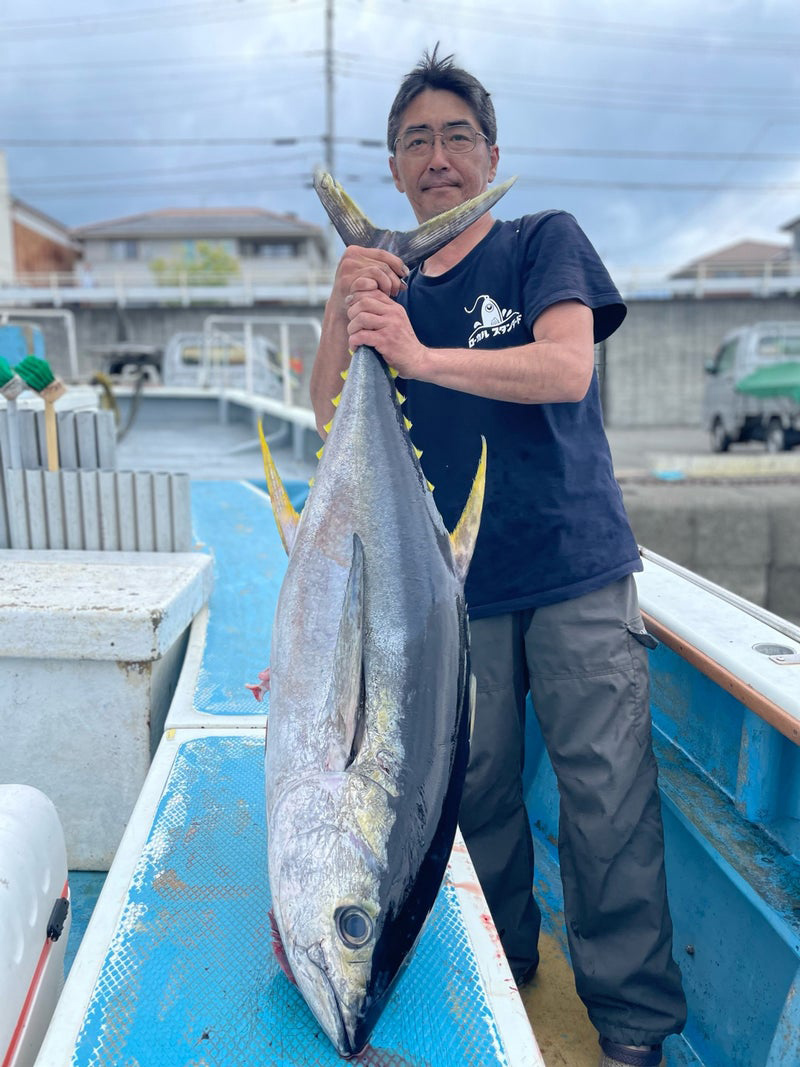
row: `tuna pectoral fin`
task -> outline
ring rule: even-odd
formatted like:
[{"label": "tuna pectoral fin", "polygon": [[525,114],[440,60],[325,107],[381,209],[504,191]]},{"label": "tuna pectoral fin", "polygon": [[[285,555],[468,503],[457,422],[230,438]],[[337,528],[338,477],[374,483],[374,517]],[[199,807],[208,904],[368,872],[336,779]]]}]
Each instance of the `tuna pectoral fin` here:
[{"label": "tuna pectoral fin", "polygon": [[326,770],[344,771],[353,760],[360,746],[363,735],[364,702],[363,695],[363,635],[364,567],[363,545],[358,535],[354,533],[352,562],[345,591],[325,711],[326,719],[335,725],[332,735],[335,739],[327,755]]},{"label": "tuna pectoral fin", "polygon": [[487,450],[485,438],[481,437],[482,445],[481,454],[471,490],[462,514],[450,537],[457,575],[462,583],[465,581],[478,535],[484,498]]},{"label": "tuna pectoral fin", "polygon": [[290,554],[294,542],[299,516],[291,502],[276,468],[263,432],[263,425],[259,421],[259,434],[263,458],[268,491],[273,512],[282,542],[287,553]]}]

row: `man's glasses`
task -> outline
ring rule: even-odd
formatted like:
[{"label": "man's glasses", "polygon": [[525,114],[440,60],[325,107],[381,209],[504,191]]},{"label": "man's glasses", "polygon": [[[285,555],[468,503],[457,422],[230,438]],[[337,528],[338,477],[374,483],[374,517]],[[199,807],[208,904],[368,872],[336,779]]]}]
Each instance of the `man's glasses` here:
[{"label": "man's glasses", "polygon": [[408,130],[396,139],[394,149],[396,154],[398,147],[405,154],[416,156],[424,156],[432,153],[436,138],[441,138],[444,149],[449,153],[460,154],[471,152],[475,147],[479,137],[488,142],[488,138],[467,124],[450,126],[440,133],[420,128]]}]

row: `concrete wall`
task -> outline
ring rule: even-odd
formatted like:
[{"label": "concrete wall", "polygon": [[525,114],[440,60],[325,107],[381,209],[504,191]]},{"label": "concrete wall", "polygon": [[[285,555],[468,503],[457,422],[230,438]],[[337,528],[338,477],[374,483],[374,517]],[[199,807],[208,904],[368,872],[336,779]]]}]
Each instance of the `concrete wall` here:
[{"label": "concrete wall", "polygon": [[793,483],[766,483],[737,486],[708,485],[701,482],[655,484],[630,482],[622,484],[625,503],[637,541],[642,545],[793,622],[800,624],[800,485]]},{"label": "concrete wall", "polygon": [[773,320],[800,320],[800,297],[744,298],[638,300],[629,302],[627,317],[620,330],[605,343],[604,411],[607,425],[617,427],[672,425],[699,426],[701,421],[705,363],[713,357],[722,338],[729,331],[756,321]]},{"label": "concrete wall", "polygon": [[[608,427],[676,426],[700,426],[705,362],[712,358],[724,334],[735,328],[759,320],[800,320],[800,297],[745,298],[632,300],[624,326],[605,343],[603,379],[604,412]],[[285,311],[292,315],[312,315],[322,319],[323,304],[279,306],[235,307],[222,304],[205,307],[75,307],[81,373],[86,374],[99,367],[99,358],[88,353],[89,347],[123,341],[164,346],[174,333],[200,330],[205,316],[223,312],[247,314]],[[63,346],[63,328],[52,326],[48,346],[48,358],[55,368],[60,366],[58,355]]]}]

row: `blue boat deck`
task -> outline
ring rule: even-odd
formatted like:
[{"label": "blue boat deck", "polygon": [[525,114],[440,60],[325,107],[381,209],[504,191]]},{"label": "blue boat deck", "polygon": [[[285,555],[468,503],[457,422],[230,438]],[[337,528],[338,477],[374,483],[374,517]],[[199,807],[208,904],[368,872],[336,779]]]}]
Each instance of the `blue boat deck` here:
[{"label": "blue boat deck", "polygon": [[[124,837],[94,908],[93,899],[104,876],[74,872],[74,941],[84,934],[76,955],[70,945],[70,976],[37,1063],[41,1067],[148,1063],[149,1067],[184,1067],[199,1063],[337,1064],[341,1062],[299,994],[282,973],[271,948],[263,772],[265,710],[244,687],[269,661],[269,629],[286,561],[266,495],[248,483],[193,483],[192,491],[197,549],[214,553],[215,584],[205,617],[197,620],[165,732]],[[457,841],[446,879],[417,948],[359,1062],[370,1064],[534,1067],[543,1063],[463,844]]]},{"label": "blue boat deck", "polygon": [[[781,639],[766,623],[743,624],[743,617],[709,591],[680,589],[680,620],[666,610],[670,580],[648,566],[639,585],[643,608],[667,624],[651,661],[655,743],[660,769],[676,956],[683,972],[691,1011],[685,1033],[664,1044],[667,1067],[791,1067],[800,1062],[800,750],[794,725],[800,698],[793,679],[800,667],[763,670],[764,684],[752,680],[751,661],[765,660],[752,646]],[[230,877],[212,823],[239,846],[253,833],[247,855],[263,856],[264,830],[259,789],[260,753],[268,703],[257,704],[245,687],[269,661],[270,625],[286,562],[265,494],[250,483],[192,482],[196,549],[214,554],[215,586],[204,618],[198,618],[149,787],[148,812],[119,874],[113,867],[103,897],[117,904],[99,908],[86,938],[96,946],[78,956],[64,1003],[74,1022],[75,1064],[132,1063],[134,1059],[99,1052],[88,1031],[76,1029],[94,996],[100,996],[84,1026],[97,1026],[114,997],[135,1003],[138,989],[158,989],[162,1008],[147,1020],[149,1063],[225,1062],[210,1035],[238,1041],[225,1018],[200,1024],[204,1006],[199,998],[179,1020],[169,996],[196,982],[214,999],[203,968],[217,967],[204,934],[209,921],[208,900],[227,886],[226,905],[254,944],[262,937],[266,879],[261,858],[249,889]],[[568,972],[557,857],[557,789],[533,714],[526,739],[526,794],[537,850],[537,891],[550,953],[524,1000],[550,1067],[585,1067],[597,1061],[592,1035],[578,1048],[564,1031],[576,997],[568,981],[552,1007],[552,971]],[[476,981],[471,964],[450,941],[443,906],[470,912],[470,903],[456,900],[452,876],[437,905],[429,936],[447,941],[444,969],[420,956],[438,987],[414,987],[417,958],[397,989],[397,1010],[413,1016],[419,997],[433,1005],[444,988],[458,1017],[482,1012],[483,996],[525,1026],[516,992],[511,999],[497,971]],[[423,1035],[394,1031],[390,1012],[369,1064],[503,1063],[505,1054],[466,1052],[440,1037],[424,1021]],[[227,985],[225,1006],[255,1011],[250,1027],[262,1057],[269,1034],[262,1026],[267,988],[293,1006],[270,957],[256,950],[248,987]],[[150,913],[149,955],[104,991],[102,975],[123,965],[126,931],[138,929]],[[74,931],[80,931],[103,876],[80,872],[73,877]],[[155,1059],[151,1036],[160,1032],[184,1057]],[[787,709],[778,729],[758,714],[759,703]],[[703,655],[729,672],[713,680],[696,665]],[[169,932],[201,953],[190,966]],[[282,1036],[284,1058],[259,1062],[319,1062],[285,1056],[294,1017]],[[200,831],[211,836],[203,858],[191,843]],[[705,626],[717,644],[695,648],[692,643]],[[55,1067],[69,1060],[50,1052],[38,1067]],[[176,912],[181,884],[191,895],[190,905]],[[173,955],[162,975],[157,958],[160,950]],[[239,752],[237,772],[225,768],[233,749]],[[474,1039],[497,1044],[490,1028]],[[467,969],[473,976],[464,986],[453,979]],[[484,942],[485,953],[499,953],[498,945]],[[301,500],[306,485],[291,486]],[[744,679],[732,690],[736,668]],[[524,1064],[539,1062],[534,1050]]]}]

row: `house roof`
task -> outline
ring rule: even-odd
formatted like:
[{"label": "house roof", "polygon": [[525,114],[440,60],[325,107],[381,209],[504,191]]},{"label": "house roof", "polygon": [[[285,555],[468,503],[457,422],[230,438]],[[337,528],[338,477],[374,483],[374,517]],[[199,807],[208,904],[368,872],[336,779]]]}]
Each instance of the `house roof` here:
[{"label": "house roof", "polygon": [[323,230],[292,215],[281,215],[256,208],[235,208],[183,209],[167,209],[143,213],[81,226],[71,232],[79,240],[96,239],[136,239],[147,238],[178,239],[222,237],[253,237],[290,238],[308,237],[321,241],[325,239]]},{"label": "house roof", "polygon": [[20,225],[43,235],[48,239],[77,252],[79,247],[73,237],[71,229],[43,212],[17,197],[12,195],[11,202],[11,216]]},{"label": "house roof", "polygon": [[750,240],[744,240],[695,259],[669,276],[673,278],[692,276],[701,268],[713,269],[726,268],[737,268],[743,271],[749,268],[759,267],[767,263],[778,263],[789,259],[791,250],[790,245]]},{"label": "house roof", "polygon": [[800,215],[798,217],[782,225],[780,229],[784,231],[793,231],[799,227],[800,227]]}]

